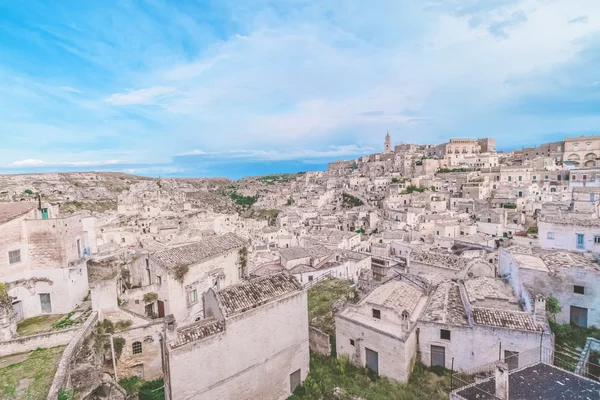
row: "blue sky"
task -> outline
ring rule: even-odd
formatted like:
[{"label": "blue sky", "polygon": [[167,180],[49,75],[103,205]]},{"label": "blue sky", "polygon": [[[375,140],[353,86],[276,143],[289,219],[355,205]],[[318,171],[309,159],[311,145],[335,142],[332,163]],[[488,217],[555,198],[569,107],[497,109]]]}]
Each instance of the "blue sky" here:
[{"label": "blue sky", "polygon": [[353,158],[380,150],[387,130],[395,142],[441,143],[451,137],[495,137],[500,148],[508,149],[576,135],[600,133],[600,3],[596,0],[338,0],[300,0],[52,1],[0,2],[0,173],[88,170],[112,170],[152,176],[240,176],[267,173],[322,169],[329,160]]}]

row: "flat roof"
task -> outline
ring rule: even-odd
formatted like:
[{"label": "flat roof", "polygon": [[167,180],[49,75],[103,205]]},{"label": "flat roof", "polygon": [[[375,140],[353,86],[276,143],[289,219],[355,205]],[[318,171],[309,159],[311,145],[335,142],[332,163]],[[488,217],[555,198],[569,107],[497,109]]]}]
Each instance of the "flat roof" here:
[{"label": "flat roof", "polygon": [[[540,363],[509,373],[509,399],[522,400],[538,399],[543,400],[595,400],[600,399],[600,384],[589,379],[574,374],[544,363]],[[485,398],[485,392],[495,394],[495,379],[491,378],[478,384],[461,389],[455,393],[466,399]]]}]

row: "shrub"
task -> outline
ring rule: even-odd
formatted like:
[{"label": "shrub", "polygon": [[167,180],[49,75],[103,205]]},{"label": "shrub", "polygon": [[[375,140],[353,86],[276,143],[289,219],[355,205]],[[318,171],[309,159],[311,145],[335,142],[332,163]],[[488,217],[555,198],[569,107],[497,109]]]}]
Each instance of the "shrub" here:
[{"label": "shrub", "polygon": [[132,376],[120,379],[118,383],[122,388],[126,390],[128,396],[132,396],[137,395],[140,389],[144,382],[140,377],[136,376]]},{"label": "shrub", "polygon": [[140,388],[139,393],[139,400],[162,400],[165,398],[164,389],[164,383],[163,379],[156,379],[158,380],[144,382]]},{"label": "shrub", "polygon": [[189,270],[189,266],[187,265],[180,265],[176,267],[175,267],[173,271],[174,275],[174,279],[178,281],[179,283],[183,283],[183,280],[186,274],[187,274]]},{"label": "shrub", "polygon": [[157,293],[151,292],[152,293],[148,293],[144,294],[143,299],[144,303],[151,303],[159,299]]},{"label": "shrub", "polygon": [[57,399],[60,400],[74,400],[75,397],[74,390],[71,389],[69,390],[62,388],[60,390],[59,388]]},{"label": "shrub", "polygon": [[121,320],[123,321],[119,321],[114,325],[116,330],[119,331],[124,330],[132,326],[133,325],[133,321],[131,320]]}]

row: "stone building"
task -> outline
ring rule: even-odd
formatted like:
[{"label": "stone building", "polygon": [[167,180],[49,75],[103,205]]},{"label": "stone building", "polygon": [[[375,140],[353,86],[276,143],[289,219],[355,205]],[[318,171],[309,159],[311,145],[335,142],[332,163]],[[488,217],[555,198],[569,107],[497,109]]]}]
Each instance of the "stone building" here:
[{"label": "stone building", "polygon": [[600,158],[600,136],[581,136],[576,138],[565,138],[564,145],[564,153],[563,160],[568,162],[575,166],[588,167],[593,167],[597,166],[597,159]]},{"label": "stone building", "polygon": [[202,294],[211,288],[223,288],[237,283],[246,276],[241,250],[247,246],[247,242],[234,234],[230,233],[224,235],[205,238],[198,242],[142,256],[129,265],[129,287],[121,294],[121,298],[127,301],[127,307],[138,314],[160,317],[172,314],[179,323],[190,322],[202,318]]},{"label": "stone building", "polygon": [[402,382],[407,381],[417,353],[417,338],[416,327],[417,319],[426,305],[427,297],[421,288],[409,282],[394,280],[373,290],[370,294],[355,305],[349,305],[341,312],[335,315],[336,333],[336,347],[338,356],[346,356],[355,364],[362,367],[367,367],[375,373]]},{"label": "stone building", "polygon": [[166,340],[164,348],[165,368],[165,392],[167,400],[190,399],[243,399],[282,400],[287,398],[306,377],[309,369],[309,352],[307,296],[298,282],[286,273],[281,273],[248,281],[220,290],[210,289],[204,296],[204,313],[207,319],[190,325],[177,327],[171,315],[166,318]]},{"label": "stone building", "polygon": [[534,306],[534,310],[530,312],[524,310],[510,285],[498,278],[480,277],[459,282],[447,281],[440,283],[433,293],[418,323],[419,331],[419,348],[422,362],[426,365],[450,368],[453,358],[455,370],[465,370],[498,360],[499,350],[502,358],[506,359],[512,369],[518,368],[525,362],[524,355],[519,358],[519,354],[540,346],[540,342],[548,348],[552,348],[552,339],[546,316],[545,301],[542,297]]},{"label": "stone building", "polygon": [[[6,283],[17,320],[31,317],[41,314],[65,314],[74,309],[88,293],[87,261],[89,253],[89,231],[85,230],[82,221],[83,215],[59,216],[57,210],[48,204],[35,202],[0,203],[0,282]],[[96,228],[91,226],[92,231]]]},{"label": "stone building", "polygon": [[385,138],[384,149],[384,153],[390,153],[394,152],[394,147],[393,149],[391,138],[389,134],[389,132],[388,131]]},{"label": "stone building", "polygon": [[527,248],[515,246],[505,249],[500,248],[498,270],[499,276],[505,277],[515,289],[517,293],[529,303],[535,295],[552,296],[557,299],[562,309],[556,316],[556,322],[561,323],[571,323],[581,326],[600,326],[600,296],[598,292],[600,285],[600,266],[597,259],[585,256],[575,252],[545,250],[537,248]]},{"label": "stone building", "polygon": [[593,217],[587,218],[570,214],[562,216],[555,216],[551,215],[543,216],[538,219],[538,229],[539,243],[540,247],[548,249],[559,249],[582,252],[592,252],[595,254],[600,254],[600,219]]}]

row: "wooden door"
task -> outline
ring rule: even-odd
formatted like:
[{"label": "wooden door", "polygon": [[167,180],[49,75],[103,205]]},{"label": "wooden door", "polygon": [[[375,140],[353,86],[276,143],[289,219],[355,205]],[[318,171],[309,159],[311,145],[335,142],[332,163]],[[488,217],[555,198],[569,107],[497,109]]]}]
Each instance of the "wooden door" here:
[{"label": "wooden door", "polygon": [[378,353],[368,348],[365,348],[366,356],[366,364],[367,368],[374,372],[376,374],[378,374]]},{"label": "wooden door", "polygon": [[158,316],[159,318],[163,318],[165,316],[164,303],[163,301],[159,300],[157,302],[158,312]]}]

